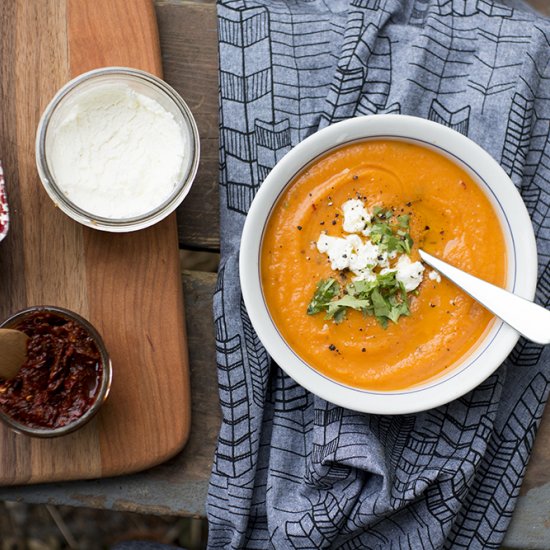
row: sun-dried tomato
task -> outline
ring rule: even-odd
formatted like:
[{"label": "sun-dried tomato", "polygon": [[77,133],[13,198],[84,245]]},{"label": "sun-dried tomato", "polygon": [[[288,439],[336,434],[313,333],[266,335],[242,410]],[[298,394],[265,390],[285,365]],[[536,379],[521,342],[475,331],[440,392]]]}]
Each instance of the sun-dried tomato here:
[{"label": "sun-dried tomato", "polygon": [[37,428],[57,428],[67,425],[83,415],[96,399],[102,375],[102,366],[100,353],[94,340],[85,327],[78,323],[51,312],[39,311],[32,313],[13,327],[29,335],[26,361],[15,378],[8,380],[0,378],[0,407],[8,416],[27,426]]}]

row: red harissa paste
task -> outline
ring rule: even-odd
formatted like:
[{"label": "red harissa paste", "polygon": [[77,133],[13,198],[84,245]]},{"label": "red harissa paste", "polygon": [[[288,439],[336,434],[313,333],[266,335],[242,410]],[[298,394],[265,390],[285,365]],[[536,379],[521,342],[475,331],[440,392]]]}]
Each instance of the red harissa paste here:
[{"label": "red harissa paste", "polygon": [[99,389],[102,372],[101,356],[95,341],[85,328],[78,323],[51,312],[38,311],[31,314],[11,328],[20,330],[29,336],[26,361],[15,378],[8,380],[0,378],[0,407],[4,413],[20,423],[33,428],[56,428],[64,426],[76,420],[88,410],[95,400]]}]

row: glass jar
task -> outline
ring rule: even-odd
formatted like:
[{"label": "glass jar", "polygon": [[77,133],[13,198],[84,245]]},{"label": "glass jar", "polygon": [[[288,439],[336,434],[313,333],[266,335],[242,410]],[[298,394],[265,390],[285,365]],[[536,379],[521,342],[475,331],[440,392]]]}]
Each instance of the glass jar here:
[{"label": "glass jar", "polygon": [[[0,328],[6,328],[17,329],[21,324],[30,318],[44,313],[53,315],[56,320],[60,318],[64,321],[72,321],[82,328],[87,335],[92,339],[99,354],[99,361],[101,368],[101,373],[97,378],[92,400],[82,414],[63,425],[56,427],[45,427],[31,426],[11,416],[0,408],[0,419],[15,432],[35,437],[48,438],[64,435],[73,432],[88,423],[96,414],[109,395],[112,381],[112,364],[107,350],[100,334],[88,321],[81,316],[67,309],[53,306],[34,306],[20,311],[11,316],[0,324]],[[50,368],[42,366],[36,368]],[[12,380],[17,381],[17,376]]]},{"label": "glass jar", "polygon": [[[46,108],[39,123],[36,138],[36,159],[39,176],[46,191],[55,204],[66,214],[78,222],[92,228],[112,232],[126,232],[138,230],[155,224],[173,212],[189,192],[198,167],[199,157],[199,136],[195,121],[189,108],[176,91],[156,76],[135,69],[119,67],[107,67],[85,73],[72,80],[60,89]],[[184,148],[181,157],[181,164],[176,182],[168,197],[161,203],[140,215],[118,218],[104,217],[75,204],[60,187],[56,179],[51,157],[54,141],[59,128],[86,94],[100,86],[104,86],[121,85],[140,95],[153,100],[172,116],[181,131]]]}]

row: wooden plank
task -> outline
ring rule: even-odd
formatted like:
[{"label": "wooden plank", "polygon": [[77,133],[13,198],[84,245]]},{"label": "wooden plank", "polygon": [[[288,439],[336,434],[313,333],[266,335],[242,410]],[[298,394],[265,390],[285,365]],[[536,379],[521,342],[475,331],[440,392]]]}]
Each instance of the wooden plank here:
[{"label": "wooden plank", "polygon": [[[215,283],[214,274],[185,273],[184,280],[193,398],[193,422],[190,440],[184,451],[169,461],[148,471],[119,478],[34,486],[0,488],[0,498],[112,509],[176,515],[204,515],[207,486],[220,418],[217,393],[211,299]],[[156,5],[162,47],[173,52],[168,58],[163,51],[165,78],[185,96],[188,92],[181,88],[184,80],[191,88],[201,69],[197,66],[189,73],[193,60],[182,61],[179,55],[185,54],[182,34],[195,37],[185,39],[185,48],[201,42],[203,33],[214,33],[216,27],[213,0],[157,0]],[[547,466],[550,459],[550,408],[546,409],[517,508],[505,542],[506,546],[518,548],[548,548],[548,526],[550,494],[550,476]],[[215,248],[217,244],[217,225],[201,225],[208,235],[206,240],[196,231],[186,229],[180,217],[189,215],[189,220],[198,218],[193,213],[197,207],[208,220],[217,214],[217,157],[212,154],[200,169],[211,175],[205,178],[199,171],[194,190],[199,196],[192,201],[187,198],[179,214],[180,242],[191,248]],[[194,108],[203,135],[217,138],[217,107],[203,110],[199,98],[202,92],[198,88]],[[9,109],[0,109],[0,157],[5,160],[13,156],[9,150],[4,153],[4,146],[12,138],[6,132],[13,114]],[[4,246],[13,247],[13,243],[4,243],[0,249],[0,286],[18,272],[4,273],[2,251]],[[11,85],[12,67],[1,65],[0,80],[5,88]],[[209,79],[207,105],[217,101],[217,89]],[[0,49],[13,48],[12,37],[4,33],[0,35]],[[549,16],[550,4],[545,0],[530,0]],[[209,60],[205,69],[211,79],[215,77]],[[203,197],[207,199],[215,210],[204,210]],[[205,13],[203,20],[187,14]],[[209,11],[201,12],[203,2],[210,5]],[[4,17],[9,9],[7,5],[0,14]],[[212,128],[212,134],[204,132],[204,128]]]},{"label": "wooden plank", "polygon": [[529,4],[542,14],[546,16],[550,16],[550,5],[547,0],[526,0],[528,4]]},{"label": "wooden plank", "polygon": [[144,472],[117,478],[28,486],[0,488],[0,500],[23,500],[29,502],[43,502],[148,513],[189,516],[203,515],[209,477],[221,419],[217,390],[217,382],[212,305],[212,298],[217,277],[214,273],[183,272],[183,284],[187,315],[187,330],[190,354],[192,397],[192,425],[190,438],[183,451],[171,460]]},{"label": "wooden plank", "polygon": [[[98,67],[113,65],[137,68],[162,76],[162,67],[158,29],[154,11],[154,5],[151,0],[141,0],[109,2],[107,11],[102,12],[105,5],[100,2],[94,2],[75,0],[69,0],[68,23],[71,77]],[[127,40],[139,38],[139,42],[129,47]]]},{"label": "wooden plank", "polygon": [[156,10],[159,27],[164,74],[166,81],[180,93],[191,109],[196,119],[201,139],[201,160],[194,184],[188,196],[178,210],[178,230],[181,247],[209,250],[219,250],[218,161],[219,140],[218,133],[218,103],[217,99],[218,83],[218,63],[216,17],[215,5],[211,2],[206,3],[188,2],[157,3]]},{"label": "wooden plank", "polygon": [[34,138],[40,114],[57,89],[73,76],[106,63],[128,65],[159,73],[161,65],[154,9],[150,0],[95,0],[43,0],[39,2],[16,1],[0,3],[1,69],[2,82],[0,108],[2,130],[0,152],[4,160],[11,211],[12,230],[0,250],[0,317],[29,305],[50,304],[67,307],[87,317],[102,333],[113,360],[114,374],[111,396],[96,419],[75,434],[50,440],[40,440],[16,435],[0,426],[0,484],[97,477],[142,469],[174,455],[184,444],[189,433],[190,411],[187,353],[175,215],[144,231],[123,235],[103,233],[84,228],[60,212],[46,195],[38,179],[34,154]]}]

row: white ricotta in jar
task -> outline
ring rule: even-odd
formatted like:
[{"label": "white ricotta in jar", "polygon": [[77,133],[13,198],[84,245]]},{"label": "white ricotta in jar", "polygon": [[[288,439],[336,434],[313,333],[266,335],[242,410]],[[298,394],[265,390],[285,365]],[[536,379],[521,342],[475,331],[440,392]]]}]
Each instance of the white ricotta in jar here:
[{"label": "white ricotta in jar", "polygon": [[170,197],[181,177],[185,143],[182,129],[171,113],[155,100],[137,92],[124,83],[101,85],[81,93],[68,112],[57,125],[53,134],[49,156],[50,169],[60,190],[75,205],[93,216],[114,219],[127,219],[140,216],[154,210]]}]

